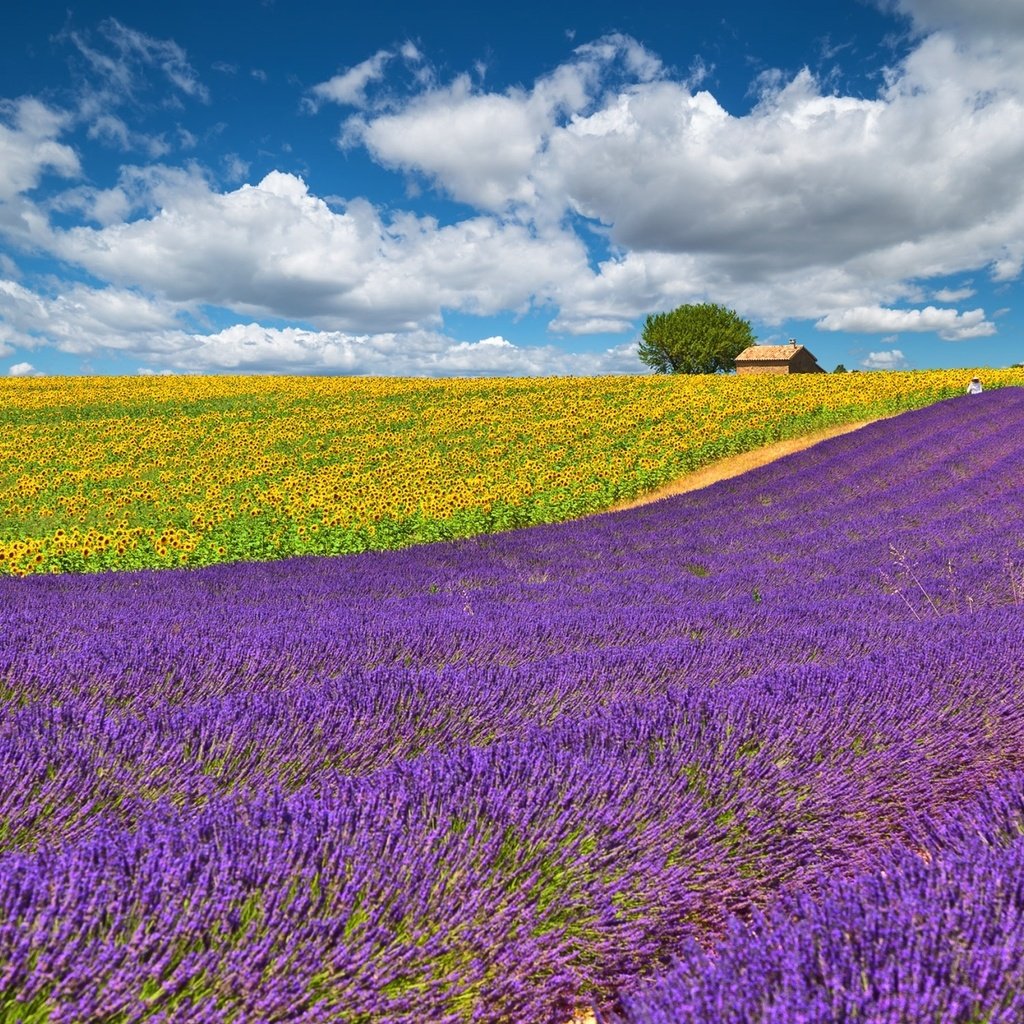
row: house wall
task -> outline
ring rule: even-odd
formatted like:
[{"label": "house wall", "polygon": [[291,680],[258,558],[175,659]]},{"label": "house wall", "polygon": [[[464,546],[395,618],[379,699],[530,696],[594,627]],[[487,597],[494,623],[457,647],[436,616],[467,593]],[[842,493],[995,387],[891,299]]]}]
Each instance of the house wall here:
[{"label": "house wall", "polygon": [[736,362],[736,375],[785,375],[790,372],[789,361],[769,361],[765,360],[756,362],[746,361]]},{"label": "house wall", "polygon": [[736,375],[785,375],[793,373],[815,373],[824,372],[811,354],[804,350],[796,353],[788,360],[759,360],[755,361],[745,360],[736,362]]},{"label": "house wall", "polygon": [[794,373],[815,373],[824,372],[818,364],[813,356],[805,350],[797,352],[790,362],[791,364],[789,372]]}]

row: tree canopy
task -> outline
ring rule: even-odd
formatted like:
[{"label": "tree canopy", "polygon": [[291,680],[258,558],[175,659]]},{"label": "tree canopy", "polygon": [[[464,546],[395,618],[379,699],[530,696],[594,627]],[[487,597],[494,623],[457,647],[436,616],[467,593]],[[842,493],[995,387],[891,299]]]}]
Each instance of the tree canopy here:
[{"label": "tree canopy", "polygon": [[683,305],[670,312],[649,315],[646,319],[639,348],[639,358],[659,373],[706,374],[724,372],[735,368],[735,356],[756,342],[749,321],[743,319],[733,310],[713,303]]}]

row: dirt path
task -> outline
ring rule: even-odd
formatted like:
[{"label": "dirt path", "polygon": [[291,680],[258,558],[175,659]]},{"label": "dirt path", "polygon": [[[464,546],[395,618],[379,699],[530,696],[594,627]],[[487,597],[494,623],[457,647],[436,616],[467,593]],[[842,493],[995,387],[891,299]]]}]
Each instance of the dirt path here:
[{"label": "dirt path", "polygon": [[797,437],[773,443],[741,454],[720,459],[683,476],[639,497],[615,504],[605,511],[617,511],[641,506],[669,496],[699,489],[725,479],[737,476],[789,454],[804,450],[824,440],[860,429],[875,420],[866,420],[834,427]]}]

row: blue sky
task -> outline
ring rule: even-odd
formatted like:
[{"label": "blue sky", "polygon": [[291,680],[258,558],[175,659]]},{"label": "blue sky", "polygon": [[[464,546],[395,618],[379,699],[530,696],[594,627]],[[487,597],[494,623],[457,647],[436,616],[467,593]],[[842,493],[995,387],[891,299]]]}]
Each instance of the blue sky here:
[{"label": "blue sky", "polygon": [[722,302],[750,320],[761,343],[801,340],[826,368],[1001,366],[1023,361],[1024,174],[1024,5],[1018,0],[799,0],[778,6],[743,0],[697,5],[527,3],[509,6],[392,2],[326,8],[301,2],[72,5],[39,0],[5,27],[0,75],[0,373],[7,375],[102,373],[249,372],[447,375],[646,372],[635,353],[644,316],[688,302]]}]

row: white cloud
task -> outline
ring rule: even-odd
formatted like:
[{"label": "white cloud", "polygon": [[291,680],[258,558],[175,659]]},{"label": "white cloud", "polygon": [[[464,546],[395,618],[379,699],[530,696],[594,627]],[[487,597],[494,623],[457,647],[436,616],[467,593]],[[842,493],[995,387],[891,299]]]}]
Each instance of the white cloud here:
[{"label": "white cloud", "polygon": [[898,11],[912,18],[918,29],[923,32],[950,29],[967,36],[1003,35],[1007,34],[1024,36],[1024,6],[1016,0],[889,0],[884,6]]},{"label": "white cloud", "polygon": [[184,50],[172,40],[159,39],[129,27],[112,17],[101,22],[100,31],[107,45],[106,50],[93,45],[87,34],[72,32],[70,38],[98,78],[105,83],[105,91],[122,98],[131,98],[137,95],[143,86],[140,69],[157,69],[174,89],[202,102],[209,102],[209,92],[190,63]]},{"label": "white cloud", "polygon": [[[951,275],[1013,281],[1024,266],[1024,194],[1017,169],[1024,164],[1024,66],[1009,43],[940,30],[919,39],[905,60],[889,70],[877,96],[857,97],[832,93],[806,71],[763,79],[755,109],[737,117],[700,85],[701,71],[673,80],[655,56],[629,37],[613,36],[580,47],[561,66],[521,88],[489,90],[469,74],[440,85],[413,43],[377,55],[311,90],[311,100],[361,106],[345,123],[343,138],[421,186],[432,184],[474,209],[454,224],[405,212],[385,212],[362,198],[326,202],[294,175],[274,170],[257,183],[219,192],[199,167],[124,167],[114,188],[70,188],[51,208],[79,212],[94,224],[61,231],[24,197],[0,210],[0,228],[110,281],[114,292],[150,295],[161,310],[212,304],[245,321],[276,317],[315,327],[311,333],[359,338],[439,331],[446,311],[485,314],[550,310],[551,330],[568,335],[630,330],[638,317],[688,301],[716,300],[772,325],[790,318],[817,320],[825,329],[873,332],[936,331],[949,340],[987,336],[996,329],[981,309],[963,312],[924,305],[929,301],[959,303],[971,289],[936,286]],[[188,94],[188,63],[183,52],[109,22],[106,54],[88,48],[111,94],[139,92],[146,69],[178,68],[177,93]],[[45,147],[34,151],[22,126],[6,129],[16,159],[0,162],[0,190],[29,191],[47,170],[78,174],[76,154],[58,143],[61,117],[39,104],[25,113]],[[132,128],[110,107],[89,110],[90,130],[134,146]],[[400,102],[385,80],[401,63],[419,84]],[[905,0],[919,23],[942,4]],[[244,161],[228,158],[225,173],[243,181]],[[604,256],[594,263],[587,247],[592,232]],[[502,348],[472,350],[497,360]]]},{"label": "white cloud", "polygon": [[120,117],[108,113],[97,116],[88,128],[88,138],[102,140],[114,143],[122,149],[127,150],[131,148],[131,133],[125,122]]},{"label": "white cloud", "polygon": [[[183,98],[206,104],[210,102],[209,92],[183,50],[174,40],[156,38],[126,26],[115,18],[106,18],[95,32],[74,31],[63,33],[58,38],[70,41],[81,59],[77,61],[76,119],[87,127],[87,136],[126,151],[140,151],[152,160],[159,159],[171,152],[174,147],[165,134],[151,134],[132,127],[128,121],[156,108],[181,107]],[[196,139],[187,129],[178,128],[175,139],[181,148],[188,149],[195,145]],[[214,69],[234,74],[236,68],[219,62]]]},{"label": "white cloud", "polygon": [[[755,109],[740,118],[729,113],[711,94],[667,77],[640,49],[621,62],[644,70],[630,82],[610,88],[609,56],[627,49],[622,40],[581,48],[575,58],[527,89],[483,92],[464,75],[443,88],[431,88],[387,113],[350,119],[342,136],[346,146],[360,143],[386,165],[422,175],[459,200],[534,224],[552,224],[570,212],[607,231],[616,250],[600,269],[601,279],[584,273],[566,293],[556,321],[563,327],[636,315],[653,292],[664,305],[683,295],[726,301],[764,320],[817,316],[842,306],[921,300],[921,281],[987,268],[996,281],[1017,277],[1024,257],[1024,194],[1016,170],[1024,161],[1024,70],[1013,52],[995,45],[971,47],[941,32],[920,41],[903,63],[891,69],[878,96],[863,98],[827,93],[808,71],[766,86]],[[577,309],[574,295],[593,308],[601,292],[611,300],[605,309]],[[681,288],[660,287],[674,277]]]},{"label": "white cloud", "polygon": [[[202,171],[194,164],[184,168],[172,168],[153,165],[146,167],[131,165],[122,166],[116,185],[108,189],[98,189],[85,185],[63,191],[48,202],[47,208],[61,212],[78,212],[85,219],[104,227],[121,224],[136,214],[156,214],[178,196],[203,194],[209,189]],[[232,153],[225,157],[225,173],[229,176],[240,172],[244,177],[244,165]],[[61,248],[66,242],[65,236],[58,232],[46,231],[45,245],[52,250]],[[41,233],[38,244],[45,244]]]},{"label": "white cloud", "polygon": [[10,366],[8,370],[8,375],[14,377],[37,377],[45,375],[42,372],[36,371],[32,364],[25,362],[20,362]]},{"label": "white cloud", "polygon": [[239,182],[243,181],[249,172],[250,166],[249,162],[244,160],[237,153],[227,153],[223,158],[224,173],[228,181]]},{"label": "white cloud", "polygon": [[[659,77],[664,69],[661,60],[632,37],[621,33],[611,33],[593,42],[581,45],[574,50],[575,63],[580,66],[594,61],[598,66],[610,67],[619,61],[626,74],[641,82],[649,82]],[[556,72],[552,78],[557,78],[560,72]]]},{"label": "white cloud", "polygon": [[934,298],[940,302],[949,303],[955,303],[971,297],[976,294],[975,289],[967,286],[956,289],[952,288],[945,288],[939,289],[934,292]]},{"label": "white cloud", "polygon": [[520,346],[498,335],[472,342],[458,341],[436,331],[414,330],[362,334],[340,331],[266,327],[256,323],[240,323],[206,335],[188,327],[178,306],[119,288],[91,289],[79,285],[55,296],[44,296],[12,281],[0,280],[0,356],[10,356],[16,348],[38,349],[46,347],[81,356],[118,354],[147,364],[138,372],[277,372],[436,376],[599,374],[645,372],[632,341],[598,353],[568,353],[554,346]]},{"label": "white cloud", "polygon": [[313,105],[315,110],[317,105],[316,101],[325,101],[362,108],[366,103],[366,90],[369,85],[383,78],[385,66],[394,56],[390,51],[380,50],[371,57],[326,81],[313,86],[311,91],[316,100]]},{"label": "white cloud", "polygon": [[961,312],[951,309],[928,306],[922,309],[896,309],[877,307],[859,307],[828,314],[816,323],[816,327],[823,330],[871,333],[902,332],[935,332],[945,340],[961,340],[992,335],[996,332],[995,324],[985,318],[984,309]]},{"label": "white cloud", "polygon": [[[125,151],[137,150],[143,152],[152,159],[160,159],[172,151],[172,146],[163,134],[154,135],[133,131],[123,119],[111,113],[103,113],[94,118],[88,129],[87,134],[90,139],[99,140]],[[190,148],[196,140],[188,133],[179,134],[179,140],[184,148]]]},{"label": "white cloud", "polygon": [[73,149],[55,141],[68,125],[67,115],[49,108],[36,99],[26,98],[13,102],[0,102],[0,115],[7,123],[0,122],[0,203],[13,199],[16,195],[30,191],[37,186],[44,172],[49,171],[65,177],[74,177],[80,173],[79,160]]},{"label": "white cloud", "polygon": [[572,60],[537,80],[531,90],[513,88],[500,93],[478,91],[467,74],[458,76],[449,86],[429,89],[409,101],[402,109],[370,118],[352,117],[346,124],[339,142],[346,147],[361,143],[384,165],[422,173],[456,198],[489,210],[500,210],[512,204],[537,202],[533,173],[548,139],[562,122],[593,105],[600,91],[603,77],[619,62],[640,82],[649,81],[661,72],[661,62],[628,36],[614,35],[576,49]]},{"label": "white cloud", "polygon": [[462,76],[446,89],[429,92],[400,114],[380,116],[368,122],[357,117],[347,121],[343,136],[346,146],[360,140],[380,162],[392,167],[416,169],[442,184],[454,197],[485,209],[499,210],[512,201],[531,201],[534,193],[527,179],[541,139],[544,121],[543,112],[535,112],[516,95],[474,95],[468,76]]},{"label": "white cloud", "polygon": [[182,328],[178,309],[171,304],[158,302],[132,291],[114,288],[92,289],[82,285],[75,285],[53,297],[42,295],[14,281],[0,279],[0,343],[31,349],[43,346],[53,346],[64,352],[79,354],[98,351],[164,351],[174,347]]},{"label": "white cloud", "polygon": [[63,212],[76,211],[86,218],[102,225],[120,223],[131,213],[132,203],[127,193],[121,188],[98,190],[89,186],[82,186],[77,188],[65,191],[53,199],[49,204],[50,209]]},{"label": "white cloud", "polygon": [[621,345],[601,353],[573,354],[553,346],[519,346],[501,337],[490,337],[474,342],[457,342],[439,333],[422,331],[360,335],[328,331],[308,331],[294,328],[274,329],[253,323],[236,325],[209,336],[191,336],[192,346],[163,359],[181,369],[257,372],[274,370],[367,375],[431,376],[586,375],[608,373],[640,373],[646,370],[636,357],[636,344]]},{"label": "white cloud", "polygon": [[387,221],[365,200],[350,201],[340,213],[312,194],[297,176],[273,171],[259,183],[220,194],[194,175],[151,175],[142,182],[162,201],[156,216],[97,229],[79,226],[55,240],[56,251],[105,279],[126,286],[136,286],[175,301],[225,306],[244,316],[275,316],[304,320],[326,328],[360,332],[417,329],[439,324],[444,308],[485,315],[507,310],[526,311],[532,303],[549,301],[556,290],[587,274],[585,250],[578,238],[563,230],[543,234],[524,225],[482,216],[442,227],[433,220],[402,213]]},{"label": "white cloud", "polygon": [[1004,246],[1002,253],[993,259],[991,266],[991,275],[994,282],[1008,282],[1017,279],[1021,274],[1024,263],[1024,244],[1011,242]]},{"label": "white cloud", "polygon": [[909,368],[909,364],[901,350],[896,349],[871,352],[860,364],[865,368],[879,370],[899,370]]},{"label": "white cloud", "polygon": [[978,94],[996,85],[1004,68],[982,68],[958,54],[947,40],[927,40],[884,96],[872,101],[824,94],[806,70],[743,117],[730,116],[709,93],[691,94],[677,83],[661,82],[615,95],[598,111],[555,132],[535,174],[541,193],[566,195],[575,211],[611,227],[613,240],[632,250],[699,255],[705,265],[721,265],[732,280],[741,281],[819,266],[843,266],[856,278],[929,276],[988,262],[1024,228],[1024,201],[1018,181],[1006,171],[1024,156],[1024,80],[1015,72],[1014,90],[976,110]]}]

